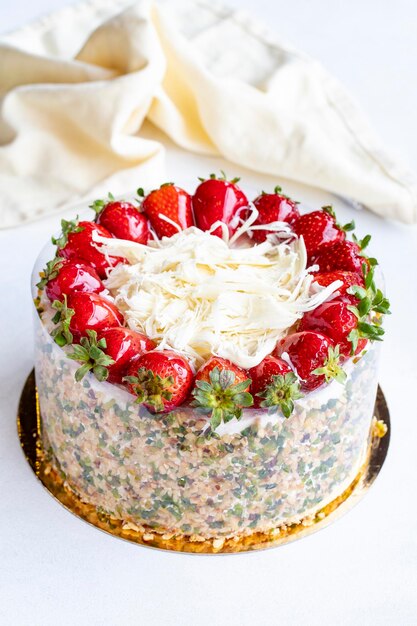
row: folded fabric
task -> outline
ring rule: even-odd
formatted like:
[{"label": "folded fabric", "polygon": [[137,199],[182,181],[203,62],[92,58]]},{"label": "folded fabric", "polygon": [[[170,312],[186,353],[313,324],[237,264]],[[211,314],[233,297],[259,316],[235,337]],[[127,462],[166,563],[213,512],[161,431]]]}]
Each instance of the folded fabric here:
[{"label": "folded fabric", "polygon": [[417,186],[410,174],[383,150],[346,92],[318,63],[276,40],[248,15],[202,0],[171,0],[154,4],[144,1],[132,3],[127,0],[96,0],[67,8],[0,39],[0,95],[2,102],[0,117],[0,227],[11,226],[63,208],[76,201],[111,191],[115,194],[155,183],[163,177],[164,147],[157,141],[140,135],[146,118],[182,147],[201,154],[220,155],[247,168],[313,185],[358,201],[383,216],[411,223],[417,220]]}]

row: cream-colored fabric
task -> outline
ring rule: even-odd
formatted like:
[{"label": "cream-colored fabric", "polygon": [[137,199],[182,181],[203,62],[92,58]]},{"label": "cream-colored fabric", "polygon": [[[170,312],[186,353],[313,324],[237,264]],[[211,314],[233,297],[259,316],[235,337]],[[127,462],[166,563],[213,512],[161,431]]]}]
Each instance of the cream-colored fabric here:
[{"label": "cream-colored fabric", "polygon": [[0,95],[2,102],[0,121],[0,226],[5,227],[63,208],[73,202],[112,190],[115,194],[155,183],[163,177],[164,147],[158,142],[140,133],[147,118],[183,147],[202,154],[221,155],[240,165],[262,172],[311,184],[354,199],[382,215],[410,223],[417,220],[417,188],[410,175],[383,150],[345,91],[318,63],[274,39],[250,17],[207,0],[171,0],[154,4],[144,1],[96,0],[70,7],[2,38],[0,48]]}]

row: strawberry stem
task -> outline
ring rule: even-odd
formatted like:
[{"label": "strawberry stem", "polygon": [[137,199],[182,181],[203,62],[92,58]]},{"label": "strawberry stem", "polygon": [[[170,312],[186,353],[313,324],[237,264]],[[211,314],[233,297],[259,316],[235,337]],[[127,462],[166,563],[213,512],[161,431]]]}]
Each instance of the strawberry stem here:
[{"label": "strawberry stem", "polygon": [[328,383],[334,379],[338,382],[342,384],[344,383],[347,377],[345,372],[339,363],[340,357],[340,350],[338,344],[334,349],[331,345],[328,350],[328,355],[324,363],[321,367],[315,369],[312,373],[316,375],[324,375],[326,383]]},{"label": "strawberry stem", "polygon": [[335,221],[336,227],[345,232],[349,232],[354,230],[355,228],[355,221],[353,220],[342,226],[337,221],[336,213],[335,212],[332,205],[322,206],[322,210],[331,216]]},{"label": "strawberry stem", "polygon": [[[273,193],[280,196],[282,198],[284,198],[291,201],[296,204],[298,204],[301,202],[295,201],[289,196],[283,193],[282,192],[282,187],[278,185],[277,184],[274,188],[274,189]],[[269,193],[262,190],[261,195],[269,195]]]},{"label": "strawberry stem", "polygon": [[358,245],[361,251],[362,251],[368,246],[370,241],[371,241],[371,235],[367,235],[363,238],[362,239],[358,239],[354,233],[352,236],[353,241]]},{"label": "strawberry stem", "polygon": [[323,206],[322,209],[324,212],[328,214],[336,220],[336,215],[332,205],[325,205],[327,206]]},{"label": "strawberry stem", "polygon": [[137,376],[128,376],[123,379],[130,383],[134,392],[137,396],[136,403],[145,403],[154,413],[162,412],[165,407],[164,400],[171,401],[172,395],[170,389],[174,382],[174,378],[171,376],[163,378],[149,369],[142,367],[137,370]]},{"label": "strawberry stem", "polygon": [[234,418],[240,419],[242,412],[242,407],[249,407],[253,405],[253,397],[247,390],[252,380],[247,379],[239,383],[235,384],[235,373],[229,370],[221,370],[216,366],[209,374],[210,382],[200,380],[196,380],[195,387],[192,393],[194,400],[191,405],[198,408],[205,414],[210,414],[210,424],[213,431],[219,426],[221,422],[227,423]]},{"label": "strawberry stem", "polygon": [[214,173],[210,174],[208,179],[206,179],[202,177],[198,177],[199,182],[204,182],[209,179],[214,180],[219,180],[229,182],[233,184],[237,184],[240,180],[240,177],[235,177],[229,180],[228,179],[224,171],[220,169],[220,176],[218,176]]},{"label": "strawberry stem", "polygon": [[71,320],[75,312],[74,309],[68,308],[67,303],[67,297],[65,294],[63,301],[55,300],[52,304],[52,306],[57,312],[52,319],[52,322],[57,325],[55,329],[52,330],[51,335],[56,343],[61,347],[73,343],[73,336],[69,329]]},{"label": "strawberry stem", "polygon": [[256,395],[264,399],[261,403],[261,407],[268,408],[268,413],[272,414],[281,411],[285,418],[289,418],[294,409],[294,400],[301,398],[303,395],[300,391],[300,384],[298,379],[292,371],[284,375],[273,375],[270,384],[266,386],[264,390]]},{"label": "strawberry stem", "polygon": [[60,257],[55,257],[55,258],[47,262],[45,269],[40,273],[41,280],[35,285],[41,290],[45,287],[48,282],[57,276],[62,266],[64,259]]},{"label": "strawberry stem", "polygon": [[78,383],[84,377],[87,372],[91,370],[99,382],[108,379],[108,367],[115,361],[102,350],[107,347],[106,340],[103,338],[97,341],[97,333],[93,330],[87,330],[87,337],[82,337],[79,344],[73,345],[73,352],[68,354],[68,358],[81,362],[82,366],[75,371],[75,379]]},{"label": "strawberry stem", "polygon": [[58,238],[52,237],[51,240],[54,245],[59,249],[63,248],[66,244],[68,240],[68,234],[80,232],[84,230],[84,228],[78,225],[79,220],[78,216],[73,220],[69,220],[61,219],[61,225],[62,233]]},{"label": "strawberry stem", "polygon": [[106,205],[106,202],[103,200],[100,199],[96,200],[91,204],[89,206],[96,214],[96,215],[100,214]]},{"label": "strawberry stem", "polygon": [[108,196],[107,200],[97,199],[88,207],[95,211],[96,215],[100,214],[105,207],[106,206],[111,202],[114,202],[115,198],[111,192],[108,192]]}]

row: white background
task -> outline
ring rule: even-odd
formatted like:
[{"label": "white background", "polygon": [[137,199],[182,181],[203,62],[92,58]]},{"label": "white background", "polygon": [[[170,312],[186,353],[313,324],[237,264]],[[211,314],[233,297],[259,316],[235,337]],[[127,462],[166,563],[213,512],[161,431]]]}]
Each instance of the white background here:
[{"label": "white background", "polygon": [[[0,402],[0,623],[13,626],[30,625],[196,625],[379,625],[406,626],[417,623],[417,515],[416,494],[417,406],[414,394],[417,386],[417,228],[381,220],[368,212],[355,214],[359,234],[373,233],[372,254],[378,257],[383,268],[394,315],[387,321],[380,380],[391,409],[392,437],[388,459],[375,485],[365,499],[345,517],[322,532],[294,544],[261,553],[220,557],[187,556],[148,550],[116,540],[79,521],[59,506],[37,482],[22,455],[14,428],[18,396],[33,361],[29,275],[38,251],[59,223],[60,215],[14,230],[0,231],[1,302],[0,309]],[[383,1],[289,0],[228,2],[252,11],[276,32],[321,61],[349,87],[388,146],[417,170],[416,112],[417,108],[417,4],[412,0]],[[72,3],[61,0],[0,0],[0,29],[4,32],[57,7]],[[227,172],[236,173],[235,167],[222,161],[196,158],[172,148],[167,156],[170,179],[188,179],[224,166]],[[287,184],[286,189],[309,207],[327,203],[333,198],[310,188]],[[239,170],[248,186],[271,187],[273,180]],[[342,220],[347,221],[353,210],[334,201]]]}]

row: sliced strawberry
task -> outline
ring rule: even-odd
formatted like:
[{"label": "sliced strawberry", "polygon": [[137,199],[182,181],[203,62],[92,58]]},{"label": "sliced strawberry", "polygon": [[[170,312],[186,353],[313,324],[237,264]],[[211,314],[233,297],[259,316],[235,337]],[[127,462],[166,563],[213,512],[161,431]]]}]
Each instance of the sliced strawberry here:
[{"label": "sliced strawberry", "polygon": [[284,416],[288,418],[294,410],[294,400],[301,397],[299,381],[287,363],[282,359],[269,355],[262,360],[261,363],[249,370],[248,374],[251,380],[251,392],[254,398],[254,406],[268,408],[271,414],[280,410]]},{"label": "sliced strawberry", "polygon": [[82,261],[72,260],[67,260],[61,257],[56,257],[48,262],[41,280],[37,285],[40,289],[44,288],[47,296],[51,302],[58,300],[62,301],[64,296],[77,291],[96,293],[102,292],[105,288],[96,271],[90,266]]},{"label": "sliced strawberry", "polygon": [[188,397],[193,381],[193,373],[186,359],[173,351],[169,350],[157,351],[155,350],[142,355],[138,360],[133,361],[128,369],[128,375],[124,378],[131,393],[137,396],[137,402],[143,404],[151,413],[169,412],[179,405]]},{"label": "sliced strawberry", "polygon": [[114,383],[122,384],[123,377],[127,374],[127,370],[135,359],[136,360],[145,353],[153,350],[156,346],[155,342],[143,334],[122,326],[117,326],[99,331],[99,339],[105,341],[104,351],[111,358],[113,362],[108,368],[108,381]]},{"label": "sliced strawberry", "polygon": [[108,230],[101,226],[89,221],[82,221],[81,222],[61,220],[62,234],[58,239],[52,238],[53,243],[57,245],[57,255],[72,260],[80,260],[84,261],[93,267],[97,272],[100,278],[107,278],[107,270],[124,261],[121,257],[107,256],[98,250],[96,246],[101,246],[93,241],[93,233],[106,238],[112,238],[111,234]]},{"label": "sliced strawberry", "polygon": [[331,244],[343,241],[346,236],[346,231],[354,229],[354,223],[352,222],[341,227],[337,224],[335,214],[332,207],[328,206],[318,210],[302,215],[296,220],[293,226],[294,231],[299,237],[303,236],[304,241],[309,258],[320,250],[326,248]]},{"label": "sliced strawberry", "polygon": [[[259,212],[259,214],[252,226],[263,226],[277,221],[292,224],[300,217],[296,202],[280,192],[282,187],[276,186],[273,194],[264,192],[255,199],[253,203]],[[251,231],[253,240],[259,243],[265,241],[266,236],[274,231],[263,230],[255,228]]]},{"label": "sliced strawberry", "polygon": [[[223,178],[217,178],[213,173],[208,180],[203,180],[196,190],[192,199],[192,203],[196,225],[203,231],[208,231],[215,222],[220,221],[226,225],[230,236],[234,234],[239,226],[239,210],[249,205],[248,199],[236,184],[239,180],[238,178],[228,181],[223,174]],[[220,226],[211,233],[222,238],[222,230]]]},{"label": "sliced strawberry", "polygon": [[78,343],[83,336],[87,336],[87,330],[92,330],[99,332],[105,328],[116,326],[120,326],[124,320],[122,315],[116,307],[110,301],[95,293],[79,292],[74,292],[68,296],[64,296],[63,302],[55,300],[52,305],[57,311],[52,321],[57,325],[52,334],[56,342],[61,346],[75,342]]},{"label": "sliced strawberry", "polygon": [[346,358],[353,353],[357,354],[363,350],[367,342],[366,338],[360,338],[354,351],[350,337],[352,332],[357,330],[359,318],[351,311],[351,307],[346,302],[336,299],[329,302],[326,302],[318,306],[315,310],[305,313],[298,328],[298,332],[309,331],[316,331],[331,338],[335,344],[339,345],[339,350],[341,355]]},{"label": "sliced strawberry", "polygon": [[[170,237],[178,232],[179,229],[183,230],[188,228],[194,224],[193,218],[191,196],[184,190],[176,186],[172,183],[165,183],[160,188],[153,191],[145,197],[142,203],[142,210],[149,220],[156,234],[159,238],[166,237]],[[139,189],[138,194],[143,196],[143,190]]]},{"label": "sliced strawberry", "polygon": [[319,251],[313,258],[313,262],[319,266],[321,272],[331,272],[340,270],[362,274],[363,264],[370,268],[375,259],[368,259],[361,253],[368,244],[370,240],[370,236],[366,236],[362,241],[340,241]]},{"label": "sliced strawberry", "polygon": [[246,372],[228,360],[213,356],[198,371],[195,380],[195,386],[192,393],[194,400],[192,404],[202,412],[210,416],[210,424],[213,431],[218,427],[221,422],[228,423],[232,418],[240,419],[243,407],[250,407],[253,403],[253,398],[249,391],[251,381],[247,377]]},{"label": "sliced strawberry", "polygon": [[312,391],[324,383],[334,379],[343,383],[347,376],[339,364],[339,351],[331,339],[319,333],[311,331],[293,333],[279,342],[273,354],[279,356],[287,353],[301,381],[301,388],[306,391]]},{"label": "sliced strawberry", "polygon": [[150,236],[147,219],[139,210],[136,206],[128,202],[122,201],[115,201],[112,195],[109,193],[109,201],[97,200],[91,206],[97,213],[96,223],[106,228],[111,234],[120,239],[129,240],[146,245]]}]

